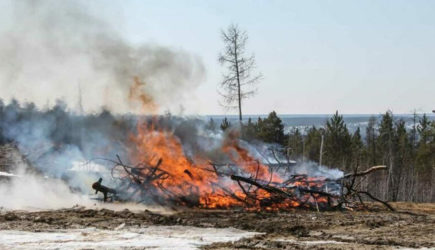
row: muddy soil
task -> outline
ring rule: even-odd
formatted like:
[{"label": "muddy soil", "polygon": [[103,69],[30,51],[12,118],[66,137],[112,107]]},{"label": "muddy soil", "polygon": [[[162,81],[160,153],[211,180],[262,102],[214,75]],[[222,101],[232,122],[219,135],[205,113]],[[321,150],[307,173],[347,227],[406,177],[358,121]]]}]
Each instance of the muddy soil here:
[{"label": "muddy soil", "polygon": [[235,242],[211,244],[203,248],[208,249],[350,249],[431,248],[435,248],[435,204],[421,204],[397,203],[393,206],[405,212],[397,213],[387,211],[383,208],[372,205],[370,211],[344,211],[322,212],[298,210],[279,212],[249,212],[241,210],[192,210],[176,211],[171,214],[162,214],[146,210],[138,212],[133,212],[128,210],[116,211],[105,209],[88,209],[81,207],[75,207],[68,209],[30,212],[26,211],[8,211],[0,210],[0,230],[18,230],[36,232],[55,232],[61,229],[77,229],[93,227],[100,229],[116,230],[121,224],[125,228],[139,228],[151,225],[178,225],[222,228],[231,227],[244,230],[265,233],[251,238],[242,239]]}]

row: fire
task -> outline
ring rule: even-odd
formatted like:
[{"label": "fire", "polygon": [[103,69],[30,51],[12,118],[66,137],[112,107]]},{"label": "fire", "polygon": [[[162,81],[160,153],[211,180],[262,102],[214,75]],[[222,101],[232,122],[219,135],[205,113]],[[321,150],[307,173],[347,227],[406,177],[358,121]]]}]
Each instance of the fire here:
[{"label": "fire", "polygon": [[145,111],[153,113],[157,113],[158,107],[151,95],[148,94],[144,89],[146,85],[145,81],[141,81],[138,77],[134,77],[134,80],[132,85],[130,86],[129,91],[129,97],[128,95],[129,100],[133,107],[138,101],[141,106],[141,111]]},{"label": "fire", "polygon": [[[220,208],[243,205],[242,200],[246,199],[245,195],[236,184],[227,179],[225,184],[220,183],[223,182],[209,163],[209,159],[198,157],[194,159],[190,159],[186,156],[181,143],[177,137],[171,132],[157,128],[152,124],[143,123],[138,126],[136,135],[132,135],[130,139],[136,147],[131,157],[132,161],[137,162],[141,162],[154,166],[160,158],[162,160],[158,169],[167,173],[167,178],[156,179],[152,184],[156,187],[160,187],[169,192],[185,196],[192,195],[197,196],[198,206],[209,208]],[[272,178],[273,181],[279,181],[279,176],[270,173],[266,166],[262,164],[251,156],[248,151],[240,147],[234,139],[223,144],[222,150],[245,172],[260,179],[265,178]],[[164,192],[159,194],[164,196]],[[269,194],[265,193],[265,197]]]},{"label": "fire", "polygon": [[[211,160],[200,154],[187,156],[180,139],[172,132],[157,126],[157,118],[150,122],[139,122],[137,126],[137,132],[129,136],[134,149],[130,151],[130,162],[140,162],[136,167],[126,167],[121,163],[125,176],[131,182],[127,187],[138,185],[144,188],[134,189],[132,196],[138,195],[141,200],[145,198],[158,203],[200,207],[205,208],[219,208],[242,207],[249,209],[257,209],[274,210],[308,206],[317,208],[331,204],[330,196],[325,197],[323,190],[328,188],[328,184],[325,178],[321,177],[294,176],[290,177],[277,173],[275,169],[264,164],[240,144],[239,136],[237,130],[226,134],[221,144],[219,154],[225,155],[229,162],[224,164],[219,170]],[[133,106],[140,102],[141,112],[156,114],[158,106],[150,94],[146,92],[146,83],[135,77],[133,83],[130,87],[128,99]],[[239,176],[239,180],[234,180],[233,176]],[[245,179],[241,182],[240,177]],[[336,189],[336,185],[331,185]],[[136,194],[139,189],[140,194]]]},{"label": "fire", "polygon": [[212,173],[206,171],[199,166],[195,166],[185,155],[180,141],[173,135],[169,132],[155,129],[152,125],[143,125],[138,127],[138,135],[132,138],[136,146],[137,154],[133,155],[133,159],[138,162],[144,162],[153,166],[158,159],[162,159],[162,164],[160,165],[160,169],[168,173],[169,178],[159,179],[157,184],[174,192],[186,192],[186,189],[193,185],[201,192],[204,192],[210,190],[211,183],[216,180]]},{"label": "fire", "polygon": [[[265,185],[274,184],[281,185],[280,189],[289,194],[294,194],[294,198],[285,198],[273,194],[260,188],[231,180],[228,175],[220,174],[205,156],[196,155],[188,157],[185,152],[181,140],[170,131],[156,127],[155,122],[147,123],[143,122],[138,125],[136,134],[129,136],[135,147],[131,152],[131,161],[155,167],[139,170],[148,172],[153,171],[159,173],[159,178],[152,179],[149,184],[153,188],[146,190],[151,197],[169,201],[178,205],[193,206],[205,208],[219,208],[242,207],[249,209],[262,209],[269,210],[286,209],[313,204],[317,206],[328,203],[328,199],[316,193],[298,193],[297,188],[316,189],[321,189],[325,183],[325,178],[315,177],[298,176],[289,182],[284,182],[280,176],[250,154],[248,150],[239,145],[239,140],[235,134],[229,134],[222,144],[221,151],[233,162],[234,166],[223,166],[228,171],[233,171]],[[142,184],[149,180],[141,180]]]},{"label": "fire", "polygon": [[279,176],[270,172],[267,166],[263,165],[259,160],[252,157],[246,149],[242,148],[239,144],[239,138],[237,133],[233,131],[234,132],[230,132],[222,148],[223,152],[226,152],[235,163],[248,173],[256,177],[257,178],[265,180],[271,178],[271,181],[281,182],[282,181]]}]

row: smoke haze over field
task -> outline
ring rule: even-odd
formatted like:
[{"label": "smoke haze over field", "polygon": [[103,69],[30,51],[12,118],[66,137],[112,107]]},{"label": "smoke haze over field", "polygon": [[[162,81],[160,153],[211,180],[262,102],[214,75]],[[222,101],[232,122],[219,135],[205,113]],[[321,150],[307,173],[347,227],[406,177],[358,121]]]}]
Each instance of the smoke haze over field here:
[{"label": "smoke haze over field", "polygon": [[154,104],[162,109],[178,108],[184,97],[200,84],[205,74],[203,64],[198,57],[185,52],[153,44],[131,45],[102,20],[90,15],[86,8],[75,1],[10,1],[0,12],[6,19],[0,30],[1,34],[0,45],[0,85],[3,99],[17,98],[22,101],[31,101],[42,107],[48,103],[52,105],[56,99],[62,99],[71,107],[79,107],[79,87],[82,95],[82,104],[86,111],[99,111],[103,106],[117,112],[144,111],[139,101],[129,99],[129,92],[136,76],[143,84],[134,90],[149,96]]}]

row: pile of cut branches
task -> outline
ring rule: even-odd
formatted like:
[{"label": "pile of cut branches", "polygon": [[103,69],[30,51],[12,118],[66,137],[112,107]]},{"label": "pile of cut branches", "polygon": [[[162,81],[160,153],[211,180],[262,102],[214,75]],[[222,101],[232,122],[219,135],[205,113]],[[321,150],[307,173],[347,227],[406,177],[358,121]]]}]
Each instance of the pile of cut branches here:
[{"label": "pile of cut branches", "polygon": [[[385,170],[387,166],[374,166],[364,171],[358,172],[357,169],[352,173],[346,174],[342,177],[337,179],[315,178],[309,178],[303,175],[293,175],[287,180],[281,183],[267,183],[251,178],[247,178],[242,176],[232,175],[231,179],[237,182],[247,197],[251,199],[258,199],[255,192],[249,192],[250,187],[254,186],[265,191],[271,195],[266,205],[270,206],[271,204],[278,203],[285,204],[286,200],[290,204],[296,205],[299,207],[306,207],[321,210],[329,209],[350,208],[355,207],[355,201],[359,201],[362,206],[366,208],[362,196],[363,195],[372,200],[382,204],[392,211],[396,210],[385,201],[377,198],[367,191],[357,189],[359,188],[363,178],[372,173],[379,170]],[[332,184],[333,188],[328,189]],[[336,190],[338,186],[341,190]]]},{"label": "pile of cut branches", "polygon": [[[305,175],[292,175],[286,180],[282,182],[272,182],[272,178],[265,180],[258,179],[257,175],[248,177],[237,174],[237,166],[233,164],[223,164],[209,163],[213,167],[208,170],[214,172],[218,178],[229,178],[237,183],[242,193],[212,181],[213,189],[220,190],[219,195],[229,197],[246,208],[285,209],[297,207],[319,210],[328,210],[345,208],[351,209],[358,203],[365,207],[362,196],[383,204],[390,210],[395,211],[388,203],[375,197],[367,191],[359,189],[362,179],[372,173],[379,170],[385,170],[387,166],[375,166],[361,172],[355,171],[335,180],[322,177],[309,177]],[[114,165],[111,171],[113,178],[120,180],[119,192],[124,193],[123,197],[128,200],[134,200],[145,203],[154,202],[163,205],[181,205],[191,207],[199,207],[200,194],[195,186],[191,185],[190,191],[182,193],[172,191],[162,185],[165,180],[172,177],[170,173],[160,168],[163,160],[159,158],[155,165],[150,165],[143,163],[133,166],[126,164],[117,155],[117,160],[110,160]],[[191,176],[187,169],[185,174]],[[273,169],[269,171],[272,175]]]}]

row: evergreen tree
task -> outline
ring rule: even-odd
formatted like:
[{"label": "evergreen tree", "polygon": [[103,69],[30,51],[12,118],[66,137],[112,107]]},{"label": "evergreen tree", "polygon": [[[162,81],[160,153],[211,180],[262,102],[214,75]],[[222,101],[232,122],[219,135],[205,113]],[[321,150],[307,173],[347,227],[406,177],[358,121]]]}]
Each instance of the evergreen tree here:
[{"label": "evergreen tree", "polygon": [[364,152],[364,144],[363,144],[360,132],[360,129],[359,126],[352,136],[351,140],[352,158],[352,164],[354,167],[358,167],[361,165]]},{"label": "evergreen tree", "polygon": [[404,181],[404,174],[407,169],[412,163],[412,144],[409,139],[409,135],[406,129],[405,121],[399,120],[396,124],[396,128],[395,137],[396,135],[395,144],[395,164],[394,162],[395,169],[393,179],[394,177],[394,185],[391,190],[392,194],[392,200],[397,202],[398,198],[400,189]]},{"label": "evergreen tree", "polygon": [[318,162],[320,154],[319,155],[320,149],[321,139],[321,135],[323,131],[322,129],[316,129],[313,125],[307,132],[305,140],[304,155],[305,153],[304,157],[312,161]]},{"label": "evergreen tree", "polygon": [[434,156],[432,150],[431,145],[434,139],[434,135],[433,131],[431,127],[431,123],[425,114],[420,120],[417,128],[419,139],[416,156],[417,164],[417,170],[422,173],[428,172],[434,167],[432,161],[431,161]]},{"label": "evergreen tree", "polygon": [[222,122],[220,126],[221,130],[225,131],[226,130],[230,127],[231,127],[231,124],[226,117],[222,120]]},{"label": "evergreen tree", "polygon": [[258,136],[262,141],[272,143],[277,143],[283,145],[284,145],[285,138],[284,133],[284,126],[281,119],[278,117],[275,111],[274,111],[269,114],[267,118],[263,119],[264,120],[259,119],[258,126]]},{"label": "evergreen tree", "polygon": [[253,123],[251,118],[249,118],[247,124],[245,125],[243,125],[242,134],[243,139],[250,141],[256,139],[257,135],[257,124]]},{"label": "evergreen tree", "polygon": [[366,150],[367,161],[367,165],[371,165],[373,166],[377,165],[377,146],[376,148],[377,135],[375,125],[376,127],[376,118],[372,115],[369,120],[368,125],[366,129]]},{"label": "evergreen tree", "polygon": [[338,110],[326,123],[325,140],[325,151],[324,156],[326,165],[337,167],[348,170],[349,168],[351,153],[351,138],[349,132],[345,123],[342,116],[338,114]]},{"label": "evergreen tree", "polygon": [[293,128],[290,132],[288,136],[288,146],[290,154],[289,156],[294,159],[299,158],[303,153],[303,137],[298,128]]},{"label": "evergreen tree", "polygon": [[392,192],[394,185],[396,185],[394,177],[396,169],[394,165],[395,161],[395,141],[396,141],[394,125],[393,120],[393,115],[391,111],[387,111],[382,117],[381,122],[379,128],[379,137],[377,141],[379,150],[381,156],[381,160],[382,164],[387,165],[388,169],[387,181],[386,185],[386,189],[383,193],[385,194],[387,199],[390,200],[393,198],[393,192]]},{"label": "evergreen tree", "polygon": [[389,111],[382,116],[381,122],[379,128],[379,136],[377,142],[378,147],[380,151],[382,160],[382,164],[386,164],[390,165],[392,164],[393,150],[394,132],[393,121],[393,117],[392,113]]}]

